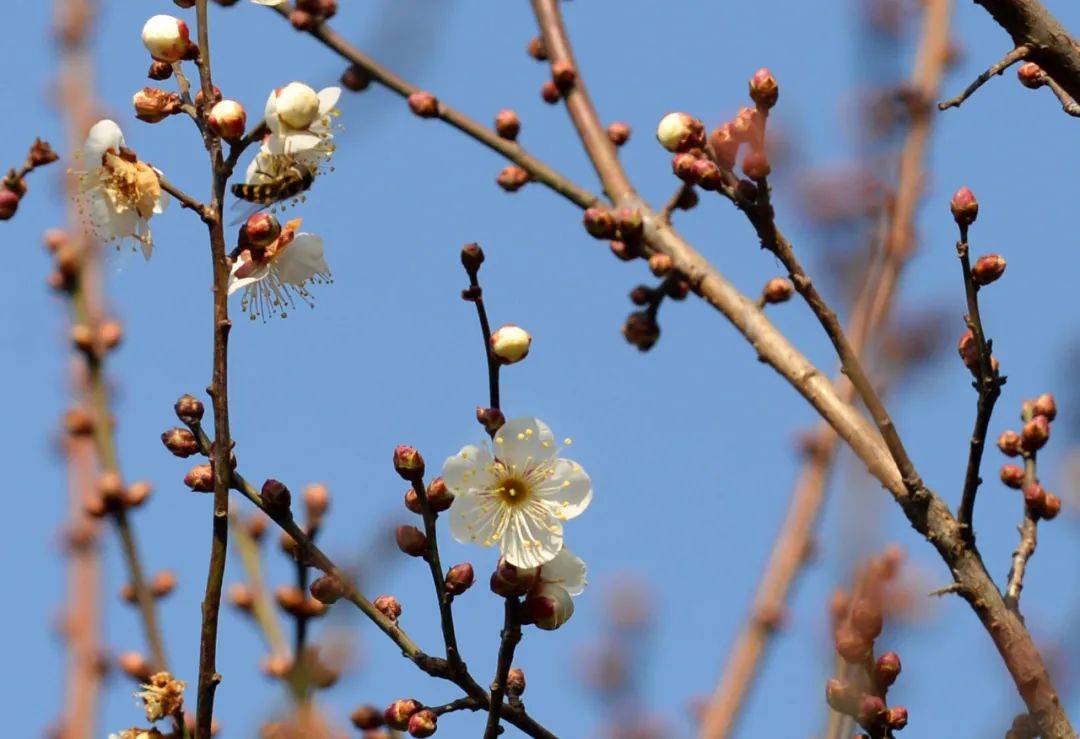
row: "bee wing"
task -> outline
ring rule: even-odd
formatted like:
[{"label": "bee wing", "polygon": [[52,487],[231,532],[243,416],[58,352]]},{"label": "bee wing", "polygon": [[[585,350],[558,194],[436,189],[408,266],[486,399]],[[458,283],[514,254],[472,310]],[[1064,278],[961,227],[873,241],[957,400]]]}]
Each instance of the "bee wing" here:
[{"label": "bee wing", "polygon": [[233,217],[229,222],[230,227],[244,222],[254,214],[269,207],[269,205],[260,203],[250,202],[236,197],[230,209],[232,211]]}]

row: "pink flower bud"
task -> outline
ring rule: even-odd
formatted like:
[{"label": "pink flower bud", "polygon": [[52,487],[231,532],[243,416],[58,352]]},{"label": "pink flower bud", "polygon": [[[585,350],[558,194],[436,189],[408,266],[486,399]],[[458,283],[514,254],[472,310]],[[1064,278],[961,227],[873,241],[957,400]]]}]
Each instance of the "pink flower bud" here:
[{"label": "pink flower bud", "polygon": [[146,21],[142,30],[142,40],[145,46],[155,60],[170,63],[180,61],[188,52],[190,44],[189,31],[187,25],[180,19],[167,15],[155,15]]},{"label": "pink flower bud", "polygon": [[791,281],[785,278],[777,277],[768,281],[763,290],[762,296],[765,303],[770,304],[777,304],[785,302],[791,298],[794,292],[794,287]]},{"label": "pink flower bud", "polygon": [[900,730],[906,727],[908,720],[908,710],[904,707],[894,707],[889,708],[885,716],[885,721],[889,728],[895,730]]},{"label": "pink flower bud", "polygon": [[1007,456],[1012,457],[1020,455],[1022,450],[1021,445],[1021,439],[1019,434],[1011,430],[1006,430],[1001,433],[997,440],[997,445],[1000,451]]},{"label": "pink flower bud", "polygon": [[779,93],[777,81],[768,68],[762,67],[752,76],[749,82],[749,94],[759,109],[770,110],[777,102]]},{"label": "pink flower bud", "polygon": [[835,646],[838,653],[848,664],[858,664],[863,662],[870,653],[872,648],[872,641],[854,629],[843,625],[837,631],[835,637]]},{"label": "pink flower bud", "polygon": [[725,123],[712,131],[709,137],[709,144],[716,159],[720,165],[728,169],[733,169],[735,165],[738,151],[741,142],[735,134],[731,123]]},{"label": "pink flower bud", "polygon": [[859,695],[856,689],[846,680],[838,678],[831,678],[826,685],[826,697],[828,705],[836,711],[848,715],[853,715],[857,712]]},{"label": "pink flower bud", "polygon": [[700,158],[695,161],[692,171],[693,175],[693,181],[704,190],[709,191],[718,191],[722,187],[723,181],[723,176],[719,167],[715,163],[708,159]]},{"label": "pink flower bud", "polygon": [[865,694],[860,698],[857,718],[858,722],[865,728],[873,727],[879,723],[884,717],[887,709],[884,700],[878,696],[869,694]]},{"label": "pink flower bud", "polygon": [[573,614],[574,610],[573,600],[565,589],[557,585],[547,583],[543,583],[527,596],[524,602],[524,614],[525,620],[544,630],[555,630],[568,621]]},{"label": "pink flower bud", "polygon": [[631,128],[628,124],[621,122],[614,122],[609,124],[606,130],[609,139],[616,147],[620,147],[628,141],[631,135]]},{"label": "pink flower bud", "polygon": [[439,106],[438,101],[435,96],[428,92],[420,91],[410,95],[408,99],[408,104],[413,113],[422,118],[432,118],[438,116]]},{"label": "pink flower bud", "polygon": [[437,715],[432,711],[428,709],[423,709],[413,714],[409,719],[407,729],[411,737],[424,738],[429,737],[435,734],[437,729]]},{"label": "pink flower bud", "polygon": [[692,154],[688,153],[676,153],[672,159],[672,171],[679,179],[689,184],[696,184],[697,173],[695,168],[698,158]]},{"label": "pink flower bud", "polygon": [[474,581],[474,571],[471,563],[462,563],[452,567],[448,572],[445,579],[445,585],[447,592],[453,595],[459,595],[469,589],[472,585]]},{"label": "pink flower bud", "polygon": [[240,103],[234,100],[223,100],[218,102],[210,109],[207,120],[209,126],[212,131],[227,141],[234,142],[243,138],[246,127],[246,112]]},{"label": "pink flower bud", "polygon": [[1045,85],[1045,77],[1043,71],[1039,65],[1033,62],[1026,62],[1019,67],[1017,73],[1018,78],[1022,85],[1031,89],[1036,89]]},{"label": "pink flower bud", "polygon": [[693,148],[702,148],[704,144],[704,126],[700,121],[685,113],[679,112],[666,114],[659,122],[656,133],[657,139],[664,148],[672,152],[685,152]]},{"label": "pink flower bud", "polygon": [[527,47],[527,53],[533,58],[538,61],[546,61],[548,58],[546,47],[541,37],[538,36],[531,39]]},{"label": "pink flower bud", "polygon": [[529,182],[531,176],[524,169],[515,165],[510,165],[501,170],[497,177],[497,184],[504,190],[508,192],[515,192]]},{"label": "pink flower bud", "polygon": [[384,712],[384,720],[389,727],[399,730],[407,730],[410,718],[417,712],[421,710],[422,704],[418,701],[414,699],[400,699],[393,702]]},{"label": "pink flower bud", "polygon": [[214,480],[212,468],[209,464],[201,464],[192,467],[185,476],[184,482],[193,492],[212,492],[214,488]]},{"label": "pink flower bud", "polygon": [[6,187],[0,188],[0,220],[8,220],[14,216],[18,208],[21,198],[19,194]]},{"label": "pink flower bud", "polygon": [[525,358],[530,350],[532,338],[528,331],[514,324],[506,324],[495,331],[490,338],[490,347],[494,356],[503,364],[513,364]]},{"label": "pink flower bud", "polygon": [[520,131],[521,126],[521,122],[519,117],[515,111],[508,109],[502,109],[496,114],[494,126],[496,131],[500,137],[512,141],[516,140]]},{"label": "pink flower bud", "polygon": [[979,365],[979,361],[977,343],[972,331],[966,330],[958,342],[957,349],[960,357],[967,368],[973,372],[977,370]]},{"label": "pink flower bud", "polygon": [[1055,518],[1060,511],[1062,503],[1060,498],[1052,493],[1045,492],[1040,508],[1037,512],[1040,517],[1046,520],[1051,520]]},{"label": "pink flower bud", "polygon": [[1053,421],[1056,417],[1057,411],[1056,402],[1054,396],[1050,393],[1044,393],[1036,398],[1032,403],[1031,411],[1033,416],[1043,416],[1049,421]]},{"label": "pink flower bud", "polygon": [[883,627],[883,615],[881,609],[871,598],[861,598],[854,602],[851,608],[851,619],[853,628],[866,640],[872,641],[880,635]]},{"label": "pink flower bud", "polygon": [[974,283],[981,286],[989,284],[1000,278],[1006,269],[1006,260],[1001,256],[997,254],[990,254],[979,257],[971,271],[972,279]]},{"label": "pink flower bud", "polygon": [[427,538],[424,533],[414,526],[406,525],[402,525],[397,527],[395,534],[396,541],[399,548],[402,552],[410,556],[417,557],[423,556],[426,552],[427,544]]},{"label": "pink flower bud", "polygon": [[658,277],[662,277],[670,273],[674,266],[674,262],[670,255],[661,253],[657,253],[650,256],[648,260],[648,264],[651,272]]},{"label": "pink flower bud", "polygon": [[411,481],[422,479],[425,469],[425,464],[423,458],[416,448],[408,445],[399,445],[394,449],[393,460],[394,468],[402,478]]},{"label": "pink flower bud", "polygon": [[1025,424],[1021,433],[1021,444],[1023,449],[1029,452],[1036,451],[1044,446],[1048,440],[1050,435],[1050,424],[1045,416],[1040,415],[1033,418]]},{"label": "pink flower bud", "polygon": [[161,438],[164,445],[172,454],[183,459],[199,452],[199,445],[192,432],[185,428],[174,428],[162,433]]},{"label": "pink flower bud", "polygon": [[591,207],[585,210],[583,216],[583,223],[588,233],[594,237],[600,239],[612,239],[616,234],[616,225],[615,220],[611,212],[604,208]]},{"label": "pink flower bud", "polygon": [[556,84],[553,81],[549,80],[543,83],[540,89],[542,99],[549,104],[554,104],[558,103],[562,96]]},{"label": "pink flower bud", "polygon": [[491,589],[495,594],[505,597],[515,597],[523,595],[530,591],[538,578],[539,568],[523,569],[500,560],[491,577],[490,584]]},{"label": "pink flower bud", "polygon": [[895,682],[901,671],[901,662],[897,653],[890,651],[883,654],[878,658],[875,667],[875,676],[878,683],[884,687],[890,686]]},{"label": "pink flower bud", "polygon": [[1046,492],[1038,482],[1024,486],[1023,491],[1024,499],[1026,504],[1031,511],[1037,515],[1041,512],[1046,496]]},{"label": "pink flower bud", "polygon": [[744,157],[742,163],[742,169],[745,175],[753,180],[760,180],[768,177],[771,172],[771,165],[768,158],[764,150],[750,150]]},{"label": "pink flower bud", "polygon": [[392,595],[379,595],[373,602],[374,607],[387,618],[391,621],[397,621],[402,612],[402,607],[398,600]]},{"label": "pink flower bud", "polygon": [[1025,477],[1023,469],[1015,465],[1006,464],[1001,467],[1000,474],[1000,478],[1003,484],[1010,488],[1019,489],[1023,486],[1024,477]]},{"label": "pink flower bud", "polygon": [[561,92],[565,92],[572,88],[576,81],[576,71],[571,63],[565,60],[561,60],[553,63],[551,68],[552,76],[552,80],[556,86]]},{"label": "pink flower bud", "polygon": [[950,203],[950,209],[957,224],[964,226],[969,225],[975,221],[977,217],[979,208],[978,203],[972,191],[966,187],[961,187],[954,194]]},{"label": "pink flower bud", "polygon": [[524,672],[518,668],[512,668],[507,675],[506,688],[508,694],[514,697],[519,697],[525,692],[526,686],[526,681]]},{"label": "pink flower bud", "polygon": [[636,208],[620,208],[615,215],[619,239],[625,242],[635,242],[641,239],[644,231],[644,223],[640,209]]}]

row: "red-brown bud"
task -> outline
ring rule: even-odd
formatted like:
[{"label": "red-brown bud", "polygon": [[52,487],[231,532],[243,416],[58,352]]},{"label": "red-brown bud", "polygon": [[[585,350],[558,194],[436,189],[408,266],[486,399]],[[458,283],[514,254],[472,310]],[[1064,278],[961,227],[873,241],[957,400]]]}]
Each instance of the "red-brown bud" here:
[{"label": "red-brown bud", "polygon": [[235,583],[229,586],[228,595],[229,602],[237,609],[244,612],[250,612],[254,609],[255,598],[254,593],[249,586],[244,583]]},{"label": "red-brown bud", "polygon": [[891,651],[883,653],[877,660],[875,667],[875,680],[883,687],[887,687],[893,684],[901,672],[901,662],[897,653]]},{"label": "red-brown bud", "polygon": [[1000,473],[1000,478],[1003,484],[1011,488],[1018,489],[1022,489],[1024,478],[1024,470],[1016,465],[1007,464],[1002,466]]},{"label": "red-brown bud", "polygon": [[97,328],[97,337],[99,345],[108,352],[115,349],[123,342],[123,329],[120,323],[114,320],[105,320],[100,323]]},{"label": "red-brown bud", "polygon": [[606,131],[609,139],[615,147],[620,147],[628,141],[631,135],[631,127],[627,124],[623,122],[613,122],[607,126]]},{"label": "red-brown bud", "polygon": [[561,92],[565,92],[572,88],[576,81],[576,71],[571,63],[565,60],[561,60],[553,63],[551,68],[552,74],[552,80],[557,87]]},{"label": "red-brown bud", "polygon": [[872,648],[872,641],[854,629],[846,626],[841,626],[837,631],[835,637],[835,646],[838,653],[848,664],[861,664],[870,653]]},{"label": "red-brown bud", "polygon": [[402,613],[402,607],[398,600],[392,595],[379,595],[373,602],[374,607],[390,620],[396,622]]},{"label": "red-brown bud", "polygon": [[1044,446],[1048,440],[1050,435],[1050,426],[1046,417],[1038,414],[1025,424],[1021,433],[1021,444],[1023,449],[1029,452],[1036,451]]},{"label": "red-brown bud", "polygon": [[617,226],[619,239],[625,242],[636,242],[642,237],[644,230],[644,223],[640,209],[634,208],[620,208],[615,215],[615,219]]},{"label": "red-brown bud", "polygon": [[614,240],[609,243],[610,252],[621,261],[632,261],[640,255],[638,249],[621,241]]},{"label": "red-brown bud", "polygon": [[437,715],[432,711],[428,709],[423,709],[413,714],[408,721],[408,732],[412,737],[423,738],[429,737],[435,734],[437,729]]},{"label": "red-brown bud", "polygon": [[1044,393],[1032,401],[1031,410],[1032,416],[1040,416],[1045,417],[1048,421],[1052,421],[1056,418],[1057,410],[1055,398],[1051,393]]},{"label": "red-brown bud", "polygon": [[972,331],[968,330],[959,339],[957,347],[958,353],[964,364],[967,368],[973,372],[977,370],[979,364],[978,349],[976,340]]},{"label": "red-brown bud", "polygon": [[423,479],[425,464],[423,458],[416,448],[408,445],[398,445],[395,449],[393,455],[393,465],[396,472],[405,480],[412,481]]},{"label": "red-brown bud", "polygon": [[1045,77],[1043,71],[1039,65],[1033,62],[1026,62],[1019,67],[1017,73],[1018,78],[1022,85],[1031,89],[1036,89],[1045,85]]},{"label": "red-brown bud", "polygon": [[469,589],[472,585],[474,581],[474,571],[471,563],[461,563],[450,568],[445,579],[445,587],[448,592],[453,595],[459,595]]},{"label": "red-brown bud", "polygon": [[315,579],[309,586],[309,590],[313,598],[326,605],[332,605],[345,595],[346,588],[340,578],[335,575],[324,575]]},{"label": "red-brown bud", "polygon": [[150,66],[148,70],[147,77],[156,81],[162,81],[168,79],[172,76],[173,72],[172,64],[160,61],[154,61]]},{"label": "red-brown bud", "polygon": [[432,118],[437,116],[439,111],[439,104],[437,98],[429,92],[420,91],[410,95],[408,99],[408,104],[413,113],[422,118]]},{"label": "red-brown bud", "polygon": [[971,270],[972,279],[974,283],[981,286],[989,284],[1000,278],[1006,269],[1006,260],[1001,256],[997,254],[988,254],[979,258]]},{"label": "red-brown bud", "polygon": [[541,37],[537,36],[530,39],[527,48],[527,53],[533,58],[538,61],[546,61],[548,58],[546,47]]},{"label": "red-brown bud", "polygon": [[174,428],[162,433],[161,438],[164,445],[172,454],[183,459],[199,452],[199,445],[192,432],[185,428]]},{"label": "red-brown bud", "polygon": [[858,708],[857,719],[861,726],[865,728],[872,727],[880,723],[885,716],[887,708],[883,699],[879,696],[868,694],[864,694],[860,699]]},{"label": "red-brown bud", "polygon": [[770,304],[777,304],[785,302],[791,298],[794,292],[794,287],[791,281],[785,278],[777,277],[768,281],[764,287],[762,297],[765,303]]},{"label": "red-brown bud", "polygon": [[397,527],[395,534],[396,543],[401,551],[410,556],[417,557],[425,555],[427,544],[427,538],[424,533],[414,526],[408,525],[402,525]]},{"label": "red-brown bud", "polygon": [[17,211],[21,199],[19,194],[6,187],[0,188],[0,220],[8,220],[14,216]]},{"label": "red-brown bud", "polygon": [[192,396],[185,395],[180,397],[174,405],[174,409],[177,416],[182,422],[188,425],[193,425],[200,422],[204,414],[204,408],[203,403]]},{"label": "red-brown bud", "polygon": [[507,673],[506,687],[507,693],[513,697],[519,697],[525,692],[526,686],[526,681],[524,672],[518,668],[513,668]]},{"label": "red-brown bud", "polygon": [[694,162],[692,171],[693,177],[693,182],[698,185],[704,190],[709,191],[719,191],[723,184],[723,175],[718,165],[708,159],[700,158]]},{"label": "red-brown bud", "polygon": [[523,604],[523,621],[530,623],[544,630],[554,630],[558,628],[571,618],[574,612],[574,607],[572,598],[566,590],[559,586],[542,583],[528,594]]},{"label": "red-brown bud", "polygon": [[427,497],[432,510],[437,513],[447,511],[454,501],[454,495],[449,489],[441,475],[431,480],[426,489]]},{"label": "red-brown bud", "polygon": [[625,339],[641,351],[647,351],[654,346],[660,335],[660,328],[654,317],[647,311],[639,311],[629,314],[622,327],[621,331]]},{"label": "red-brown bud", "polygon": [[953,194],[950,204],[950,208],[956,223],[962,226],[967,226],[974,222],[977,218],[979,206],[977,201],[972,191],[966,187],[961,187]]},{"label": "red-brown bud", "polygon": [[871,642],[879,636],[883,627],[883,615],[880,607],[870,598],[860,598],[853,603],[851,610],[852,626],[863,638]]},{"label": "red-brown bud", "polygon": [[1014,431],[1010,430],[1006,430],[1001,433],[997,440],[997,445],[1000,451],[1007,456],[1012,457],[1019,456],[1022,452],[1020,435]]},{"label": "red-brown bud", "polygon": [[515,192],[529,182],[530,176],[527,171],[522,168],[515,165],[511,165],[506,167],[500,171],[497,177],[497,184],[504,190],[508,192]]},{"label": "red-brown bud", "polygon": [[742,169],[745,175],[753,180],[760,180],[768,177],[771,172],[771,166],[767,155],[763,149],[758,149],[747,152],[742,161]]},{"label": "red-brown bud", "polygon": [[261,496],[266,513],[274,518],[288,518],[291,514],[291,493],[286,485],[275,479],[267,479],[261,487]]},{"label": "red-brown bud", "polygon": [[175,588],[177,584],[177,579],[175,573],[169,570],[164,570],[155,574],[151,580],[149,587],[151,594],[156,598],[162,598],[170,594]]},{"label": "red-brown bud", "polygon": [[494,593],[503,597],[515,597],[523,595],[531,590],[537,579],[539,572],[538,568],[522,569],[500,560],[490,579],[490,587]]},{"label": "red-brown bud", "polygon": [[649,267],[653,274],[658,277],[662,277],[670,273],[674,266],[673,260],[669,255],[661,253],[657,253],[650,256],[648,260]]},{"label": "red-brown bud", "polygon": [[356,65],[352,65],[343,72],[340,78],[340,83],[347,89],[354,92],[360,92],[366,89],[370,84],[372,78],[366,71]]},{"label": "red-brown bud", "polygon": [[193,492],[212,492],[214,489],[214,475],[210,464],[200,464],[192,467],[185,476],[184,482]]},{"label": "red-brown bud", "polygon": [[854,715],[858,709],[859,692],[846,680],[838,678],[831,678],[826,685],[826,699],[828,704],[833,710],[846,715]]},{"label": "red-brown bud", "polygon": [[615,219],[611,213],[607,209],[593,207],[585,210],[583,216],[583,223],[588,233],[594,237],[600,239],[612,239],[616,234],[616,224]]},{"label": "red-brown bud", "polygon": [[92,415],[82,408],[71,408],[65,413],[64,420],[64,426],[67,433],[73,436],[81,436],[88,435],[94,431],[94,420]]},{"label": "red-brown bud", "polygon": [[519,134],[521,126],[521,122],[519,117],[516,112],[510,109],[502,109],[497,114],[495,118],[494,128],[500,137],[511,141],[515,141]]},{"label": "red-brown bud", "polygon": [[141,683],[147,683],[152,673],[152,669],[149,663],[144,656],[137,652],[131,652],[121,653],[117,658],[117,664],[121,671],[133,679]]},{"label": "red-brown bud", "polygon": [[760,109],[768,110],[775,106],[778,99],[779,90],[777,81],[768,68],[761,67],[752,77],[749,82],[749,93],[751,98]]},{"label": "red-brown bud", "polygon": [[1046,497],[1046,492],[1039,483],[1035,482],[1024,487],[1023,492],[1025,503],[1032,512],[1037,515],[1041,513]]},{"label": "red-brown bud", "polygon": [[384,712],[384,720],[389,727],[399,730],[407,730],[410,718],[417,712],[421,710],[422,704],[418,701],[414,699],[400,699],[393,702]]},{"label": "red-brown bud", "polygon": [[505,424],[505,417],[501,410],[497,408],[487,408],[478,406],[476,410],[476,416],[477,420],[485,429],[489,434],[493,434]]},{"label": "red-brown bud", "polygon": [[556,84],[552,81],[548,80],[541,85],[540,92],[542,99],[549,104],[554,104],[558,103],[562,96],[560,91]]},{"label": "red-brown bud", "polygon": [[1047,492],[1044,495],[1040,508],[1037,512],[1040,517],[1047,520],[1053,520],[1060,512],[1062,503],[1060,498],[1054,494]]},{"label": "red-brown bud", "polygon": [[354,726],[358,729],[367,731],[377,729],[382,726],[384,722],[384,718],[381,712],[373,706],[367,705],[362,705],[355,709],[350,715],[350,720]]},{"label": "red-brown bud", "polygon": [[295,9],[289,13],[289,20],[294,29],[301,31],[313,30],[317,24],[317,17],[311,13],[303,10]]},{"label": "red-brown bud", "polygon": [[679,179],[689,184],[696,184],[697,172],[695,168],[698,158],[691,153],[675,153],[672,159],[672,171]]},{"label": "red-brown bud", "polygon": [[906,727],[908,720],[908,712],[906,708],[897,706],[888,709],[885,716],[885,722],[892,730],[900,730]]},{"label": "red-brown bud", "polygon": [[49,143],[39,138],[35,138],[35,140],[31,146],[28,157],[31,164],[32,168],[43,166],[58,160],[59,156],[51,147]]}]

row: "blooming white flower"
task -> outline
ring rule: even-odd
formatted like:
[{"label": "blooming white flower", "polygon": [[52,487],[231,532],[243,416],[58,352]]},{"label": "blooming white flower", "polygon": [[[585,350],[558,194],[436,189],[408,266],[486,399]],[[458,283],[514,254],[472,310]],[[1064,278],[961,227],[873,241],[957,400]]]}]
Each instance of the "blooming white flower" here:
[{"label": "blooming white flower", "polygon": [[564,546],[556,557],[539,568],[537,580],[524,601],[524,610],[526,618],[540,629],[553,630],[558,628],[571,618],[574,612],[573,596],[580,594],[586,585],[586,564]]},{"label": "blooming white flower", "polygon": [[504,560],[515,567],[533,568],[552,561],[563,548],[563,522],[581,514],[592,501],[591,481],[580,464],[557,456],[559,449],[548,426],[538,419],[525,417],[510,420],[494,435],[494,450],[469,444],[444,462],[443,475],[446,485],[455,496],[451,511],[450,532],[459,541],[491,546],[498,543]]},{"label": "blooming white flower", "polygon": [[539,573],[539,579],[542,584],[561,588],[572,596],[580,595],[584,590],[587,584],[587,567],[584,561],[564,546],[555,558],[541,566]]},{"label": "blooming white flower", "polygon": [[336,105],[342,91],[337,87],[325,88],[316,93],[314,89],[302,82],[292,82],[285,86],[274,90],[270,93],[265,108],[265,120],[270,133],[266,141],[267,149],[274,154],[297,154],[303,152],[316,152],[321,158],[328,158],[334,150],[331,118],[337,114]]},{"label": "blooming white flower", "polygon": [[284,225],[278,238],[261,250],[253,246],[243,250],[235,262],[230,275],[229,294],[245,289],[241,307],[253,318],[278,313],[283,317],[287,316],[286,309],[294,305],[293,293],[309,305],[313,305],[307,284],[330,282],[330,270],[324,259],[322,239],[316,235],[296,232],[302,219],[294,219]]},{"label": "blooming white flower", "polygon": [[164,211],[168,203],[168,195],[162,190],[157,170],[136,158],[135,154],[124,147],[124,137],[118,125],[110,119],[98,121],[90,130],[82,151],[82,156],[86,170],[77,173],[82,211],[88,217],[98,237],[105,241],[132,238],[140,243],[145,258],[149,259],[152,253],[152,240],[149,224],[150,217]]}]

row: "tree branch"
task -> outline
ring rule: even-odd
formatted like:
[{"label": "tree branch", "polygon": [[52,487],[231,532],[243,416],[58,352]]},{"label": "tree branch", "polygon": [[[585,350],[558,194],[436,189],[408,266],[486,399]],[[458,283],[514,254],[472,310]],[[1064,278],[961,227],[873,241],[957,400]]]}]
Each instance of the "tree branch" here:
[{"label": "tree branch", "polygon": [[1012,65],[1027,58],[1030,48],[1024,44],[1013,49],[983,72],[960,94],[946,101],[938,102],[938,110],[943,111],[954,107],[958,107],[992,77],[1000,75]]}]

